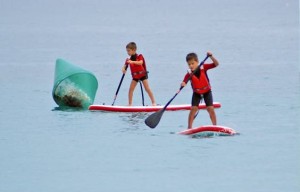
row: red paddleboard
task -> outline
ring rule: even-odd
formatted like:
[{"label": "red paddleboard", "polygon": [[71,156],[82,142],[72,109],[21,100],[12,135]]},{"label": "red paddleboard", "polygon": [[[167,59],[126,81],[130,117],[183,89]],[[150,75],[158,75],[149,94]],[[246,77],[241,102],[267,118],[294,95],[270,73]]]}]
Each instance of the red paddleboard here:
[{"label": "red paddleboard", "polygon": [[[88,110],[99,111],[120,112],[155,112],[160,110],[165,107],[163,106],[121,106],[103,105],[90,105]],[[191,106],[190,104],[183,104],[179,105],[169,105],[166,109],[166,111],[186,110],[190,110]],[[220,108],[221,106],[221,104],[217,102],[214,102],[213,105],[216,108]],[[198,108],[199,109],[206,109],[206,108],[205,104],[200,104]]]},{"label": "red paddleboard", "polygon": [[238,133],[233,129],[228,127],[216,125],[205,125],[203,126],[197,127],[195,128],[187,129],[178,133],[178,134],[194,136],[208,137],[213,136],[230,136],[235,135]]}]

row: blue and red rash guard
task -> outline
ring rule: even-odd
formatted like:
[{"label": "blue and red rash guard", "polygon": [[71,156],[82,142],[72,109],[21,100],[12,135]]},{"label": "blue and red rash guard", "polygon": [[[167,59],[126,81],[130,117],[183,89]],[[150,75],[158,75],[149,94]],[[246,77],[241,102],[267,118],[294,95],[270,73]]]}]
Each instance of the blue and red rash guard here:
[{"label": "blue and red rash guard", "polygon": [[[143,61],[143,64],[141,65],[133,64],[129,64],[131,70],[132,78],[135,79],[139,79],[147,75],[146,64],[145,60],[142,54],[137,54],[132,56],[131,56],[130,60],[135,61]],[[126,65],[128,65],[127,60],[125,62]]]},{"label": "blue and red rash guard", "polygon": [[187,83],[188,80],[191,75],[192,75],[191,80],[191,85],[194,92],[199,94],[203,94],[211,90],[211,85],[210,87],[209,79],[206,72],[210,69],[214,68],[217,66],[213,63],[209,64],[204,64],[200,67],[200,71],[197,71],[195,74],[189,73],[186,74],[183,81]]}]

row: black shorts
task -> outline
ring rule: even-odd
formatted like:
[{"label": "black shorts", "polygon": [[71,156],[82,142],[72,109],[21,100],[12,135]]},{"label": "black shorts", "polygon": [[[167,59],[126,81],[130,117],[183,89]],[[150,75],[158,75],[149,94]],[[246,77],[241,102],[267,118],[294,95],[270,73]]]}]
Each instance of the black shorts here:
[{"label": "black shorts", "polygon": [[212,92],[210,91],[208,92],[203,94],[199,94],[194,92],[192,98],[192,106],[198,106],[203,98],[204,98],[204,99],[206,106],[213,106],[213,99]]},{"label": "black shorts", "polygon": [[137,82],[142,81],[143,81],[149,78],[148,77],[147,75],[143,77],[142,77],[139,79],[132,78],[134,79],[131,79]]}]

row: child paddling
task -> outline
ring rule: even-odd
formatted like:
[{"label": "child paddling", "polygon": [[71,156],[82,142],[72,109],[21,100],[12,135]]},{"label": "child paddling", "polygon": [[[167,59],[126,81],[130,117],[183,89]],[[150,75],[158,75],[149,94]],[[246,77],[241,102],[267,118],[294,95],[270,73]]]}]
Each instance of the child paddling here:
[{"label": "child paddling", "polygon": [[217,120],[213,104],[213,98],[212,94],[211,87],[208,76],[207,75],[207,70],[217,67],[219,64],[218,60],[215,58],[211,52],[207,52],[207,54],[213,62],[214,63],[207,64],[203,64],[200,68],[198,67],[199,63],[198,57],[196,53],[189,53],[186,57],[186,61],[191,71],[191,73],[187,73],[184,78],[183,83],[182,81],[181,86],[186,86],[186,84],[190,76],[191,76],[191,85],[193,90],[192,101],[191,103],[192,105],[188,118],[188,129],[192,128],[193,120],[194,122],[194,117],[198,109],[198,106],[201,100],[204,99],[206,106],[206,108],[209,114],[212,124],[215,125],[217,124]]},{"label": "child paddling", "polygon": [[137,46],[135,42],[131,42],[127,44],[126,49],[127,52],[130,57],[129,59],[126,59],[125,64],[122,69],[122,71],[125,75],[128,64],[129,66],[131,71],[132,79],[129,90],[128,97],[128,105],[132,107],[132,99],[134,90],[138,82],[140,81],[142,82],[145,89],[151,100],[153,106],[157,105],[156,104],[154,97],[149,85],[148,81],[148,77],[147,73],[145,60],[142,54],[136,54]]}]

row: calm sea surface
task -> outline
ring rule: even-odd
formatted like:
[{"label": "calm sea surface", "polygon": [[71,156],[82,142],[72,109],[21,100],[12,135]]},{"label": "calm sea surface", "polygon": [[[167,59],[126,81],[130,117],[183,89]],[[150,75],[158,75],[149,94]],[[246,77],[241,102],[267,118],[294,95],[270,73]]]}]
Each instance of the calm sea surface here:
[{"label": "calm sea surface", "polygon": [[[0,5],[0,180],[0,192],[121,192],[194,192],[198,191],[225,192],[296,192],[300,190],[299,111],[299,3],[295,0],[245,0],[208,1],[198,0],[176,1],[141,0],[115,1],[93,0],[11,1],[1,0]],[[188,111],[166,112],[156,129],[150,129],[143,123],[148,113],[111,113],[69,110],[65,111],[55,110],[56,105],[51,95],[54,78],[55,59],[62,58],[91,71],[96,75],[99,83],[95,104],[111,104],[121,76],[121,68],[126,57],[125,45],[131,40],[138,44],[138,52],[144,55],[148,65],[150,85],[159,104],[163,105],[175,94],[187,69],[184,56],[191,51],[197,52],[200,58],[204,58],[207,50],[211,50],[220,63],[219,67],[208,72],[213,88],[214,100],[222,103],[222,107],[216,110],[219,124],[233,128],[242,134],[232,137],[219,137],[196,139],[175,134],[186,128]],[[130,78],[127,73],[116,101],[116,105],[126,105]],[[188,85],[174,100],[173,104],[190,103],[192,91]],[[207,112],[201,111],[195,121],[194,127],[210,123]],[[138,86],[134,96],[134,105],[141,105],[141,94]],[[151,104],[147,96],[146,103]]]}]

